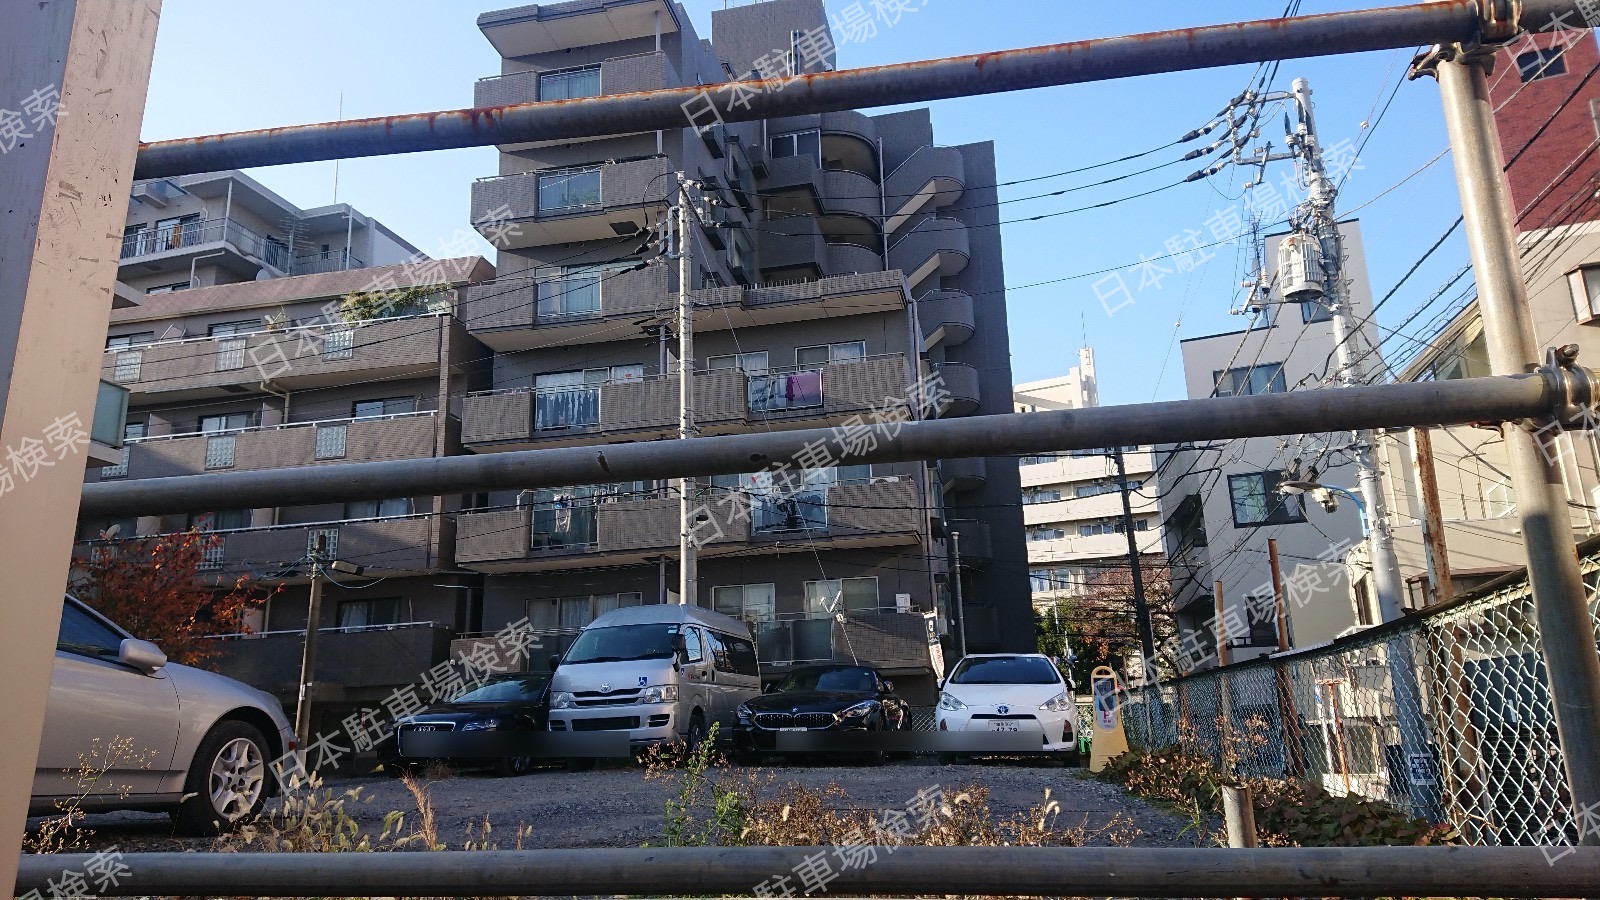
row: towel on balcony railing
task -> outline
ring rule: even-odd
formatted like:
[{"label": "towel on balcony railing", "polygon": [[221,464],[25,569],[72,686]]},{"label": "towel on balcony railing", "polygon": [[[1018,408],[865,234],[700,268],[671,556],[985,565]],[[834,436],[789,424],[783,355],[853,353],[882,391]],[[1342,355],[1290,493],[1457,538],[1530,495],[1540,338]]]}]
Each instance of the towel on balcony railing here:
[{"label": "towel on balcony railing", "polygon": [[748,398],[750,410],[757,411],[813,407],[823,405],[821,371],[811,370],[789,374],[776,374],[761,376],[751,376],[748,381]]},{"label": "towel on balcony railing", "polygon": [[593,425],[599,423],[599,389],[590,387],[567,390],[542,390],[535,393],[535,425],[537,430],[543,430]]}]

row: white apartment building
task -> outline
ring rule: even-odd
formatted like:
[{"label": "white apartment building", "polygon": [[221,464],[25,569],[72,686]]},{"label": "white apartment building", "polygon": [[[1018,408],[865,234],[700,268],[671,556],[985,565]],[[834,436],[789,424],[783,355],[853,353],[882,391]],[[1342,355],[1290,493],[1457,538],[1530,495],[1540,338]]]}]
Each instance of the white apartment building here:
[{"label": "white apartment building", "polygon": [[[1115,585],[1125,585],[1129,578],[1128,549],[1115,461],[1104,449],[1093,449],[1025,457],[1020,460],[1023,509],[1033,604],[1037,606],[1059,599],[1088,595]],[[1136,540],[1147,572],[1164,567],[1162,525],[1158,506],[1154,451],[1151,447],[1123,447]],[[1099,405],[1093,351],[1087,347],[1079,350],[1079,364],[1063,376],[1016,385],[1014,392],[1015,409],[1020,412],[1085,408]]]},{"label": "white apartment building", "polygon": [[[1354,490],[1357,476],[1348,450],[1353,438],[1346,432],[1162,446],[1157,468],[1165,508],[1172,510],[1166,531],[1181,644],[1201,651],[1187,654],[1200,668],[1215,665],[1216,586],[1220,583],[1226,623],[1248,625],[1228,634],[1230,661],[1244,661],[1276,650],[1276,620],[1249,614],[1251,594],[1271,590],[1268,540],[1275,539],[1287,590],[1291,644],[1307,647],[1376,621],[1375,603],[1355,604],[1343,560],[1362,540],[1361,518],[1353,503],[1343,502],[1335,512],[1274,490],[1298,458],[1304,468],[1317,467],[1319,482]],[[1324,306],[1284,300],[1274,287],[1261,306],[1249,311],[1250,328],[1180,342],[1189,399],[1316,389],[1332,384],[1338,367],[1333,327]],[[1352,322],[1362,323],[1352,342],[1358,356],[1377,348],[1376,329],[1370,320],[1373,302],[1358,222],[1342,222],[1346,292]],[[1265,283],[1276,285],[1280,235],[1267,236]],[[1382,364],[1373,351],[1366,362],[1374,371]]]}]

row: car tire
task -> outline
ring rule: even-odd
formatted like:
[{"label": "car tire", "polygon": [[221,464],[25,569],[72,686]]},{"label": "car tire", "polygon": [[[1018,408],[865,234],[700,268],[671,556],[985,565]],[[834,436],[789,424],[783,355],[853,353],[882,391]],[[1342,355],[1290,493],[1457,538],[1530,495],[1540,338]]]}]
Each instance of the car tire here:
[{"label": "car tire", "polygon": [[173,816],[175,829],[181,834],[195,836],[213,836],[230,830],[259,814],[267,798],[271,781],[268,745],[260,731],[252,725],[236,720],[224,720],[213,727],[200,743],[185,779],[183,799]]},{"label": "car tire", "polygon": [[685,735],[684,742],[688,752],[692,754],[698,751],[707,734],[707,727],[702,713],[697,710],[691,716],[688,730]]}]

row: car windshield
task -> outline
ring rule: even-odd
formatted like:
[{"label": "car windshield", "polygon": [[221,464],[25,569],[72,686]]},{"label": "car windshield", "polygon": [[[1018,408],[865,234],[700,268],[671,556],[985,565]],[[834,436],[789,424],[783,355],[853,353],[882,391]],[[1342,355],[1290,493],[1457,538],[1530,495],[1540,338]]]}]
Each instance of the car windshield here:
[{"label": "car windshield", "polygon": [[870,693],[876,691],[876,679],[870,670],[859,668],[842,668],[801,671],[789,674],[776,688],[776,692],[805,691],[813,690]]},{"label": "car windshield", "polygon": [[672,639],[679,629],[679,625],[662,623],[613,626],[587,629],[580,634],[562,661],[562,665],[649,659],[670,659],[674,655]]},{"label": "car windshield", "polygon": [[520,678],[495,681],[484,685],[458,697],[453,701],[458,703],[524,701],[537,699],[551,678],[548,674],[531,674]]},{"label": "car windshield", "polygon": [[953,684],[1035,684],[1040,685],[1061,683],[1061,677],[1053,665],[1042,657],[998,657],[973,659],[962,664],[948,681]]}]

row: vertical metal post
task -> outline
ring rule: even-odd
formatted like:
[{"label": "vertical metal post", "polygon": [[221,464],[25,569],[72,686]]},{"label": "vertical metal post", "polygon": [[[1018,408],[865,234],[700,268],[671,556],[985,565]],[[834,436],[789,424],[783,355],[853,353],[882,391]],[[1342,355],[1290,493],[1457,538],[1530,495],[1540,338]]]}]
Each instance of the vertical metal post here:
[{"label": "vertical metal post", "polygon": [[1255,824],[1251,791],[1248,786],[1222,786],[1222,793],[1225,824],[1229,848],[1253,848],[1258,846],[1257,830]]},{"label": "vertical metal post", "polygon": [[967,651],[967,638],[965,629],[961,582],[961,562],[959,544],[959,532],[952,530],[949,533],[952,560],[950,577],[951,593],[951,602],[954,609],[958,638],[958,651],[961,658],[965,658]]},{"label": "vertical metal post", "polygon": [[1225,605],[1223,593],[1223,583],[1220,579],[1214,582],[1214,636],[1217,647],[1218,667],[1228,666],[1228,643],[1229,637],[1225,621]]},{"label": "vertical metal post", "polygon": [[1431,605],[1446,602],[1453,596],[1451,569],[1447,549],[1430,429],[1423,427],[1411,429],[1413,461],[1416,487],[1422,514],[1419,518],[1422,524],[1423,545],[1429,585],[1424,604]]},{"label": "vertical metal post", "polygon": [[1272,586],[1274,591],[1277,638],[1277,652],[1286,652],[1290,647],[1290,636],[1288,618],[1288,612],[1281,574],[1280,562],[1275,538],[1269,538],[1267,543]]},{"label": "vertical metal post", "polygon": [[31,787],[34,780],[81,491],[87,434],[95,407],[97,382],[160,9],[160,0],[78,0],[74,2],[0,3],[0,81],[8,133],[0,166],[0,372],[0,446],[23,459],[36,450],[35,464],[9,460],[0,506],[0,570],[6,581],[6,626],[0,633],[0,683],[5,683],[6,740],[0,744],[0,885],[14,886]]},{"label": "vertical metal post", "polygon": [[[1600,809],[1600,666],[1553,440],[1547,444],[1525,424],[1508,427],[1504,437],[1528,560],[1528,573],[1572,803],[1579,819]],[[1493,374],[1520,374],[1533,370],[1539,361],[1515,233],[1514,218],[1502,175],[1503,165],[1482,57],[1464,57],[1458,48],[1446,48],[1436,68],[1473,270]],[[1582,844],[1600,844],[1600,832],[1584,827],[1578,838]]]},{"label": "vertical metal post", "polygon": [[[693,388],[694,361],[693,354],[693,327],[690,288],[690,265],[689,196],[687,178],[679,172],[678,183],[674,253],[678,266],[677,309],[677,324],[679,347],[679,439],[689,439],[694,435]],[[695,517],[698,513],[693,509],[696,480],[689,478],[679,479],[680,537],[679,604],[698,605],[697,547],[694,542]]]},{"label": "vertical metal post", "polygon": [[315,539],[315,545],[309,556],[311,569],[310,590],[295,718],[295,734],[300,740],[302,748],[308,747],[313,741],[312,728],[312,709],[314,701],[318,638],[320,625],[322,593],[324,578],[323,565],[325,561],[325,536],[318,534]]}]

